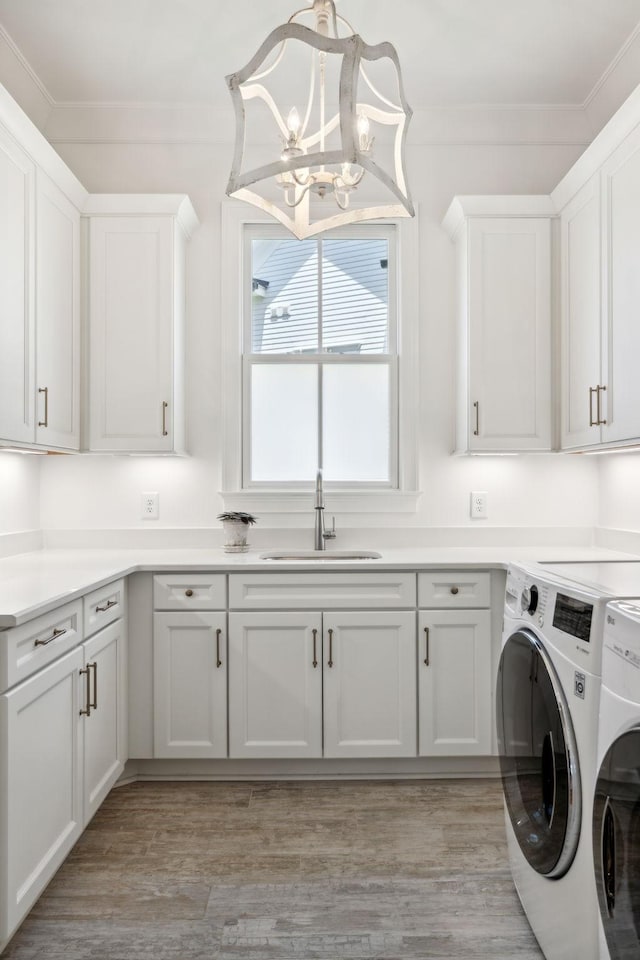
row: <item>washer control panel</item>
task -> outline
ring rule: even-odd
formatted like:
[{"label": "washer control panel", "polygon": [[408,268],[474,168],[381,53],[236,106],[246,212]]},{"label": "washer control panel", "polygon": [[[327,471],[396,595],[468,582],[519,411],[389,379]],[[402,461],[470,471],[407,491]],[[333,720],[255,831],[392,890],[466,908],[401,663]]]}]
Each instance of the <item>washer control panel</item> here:
[{"label": "washer control panel", "polygon": [[529,618],[539,626],[543,626],[547,604],[548,594],[548,587],[544,584],[535,581],[523,571],[510,569],[507,576],[505,610],[509,616]]},{"label": "washer control panel", "polygon": [[602,644],[604,613],[607,598],[595,593],[588,585],[575,584],[556,576],[546,578],[544,570],[513,564],[507,572],[505,603],[505,616],[514,620],[524,621],[541,630],[546,638],[569,656],[579,655],[579,663],[584,664],[587,671],[599,673]]}]

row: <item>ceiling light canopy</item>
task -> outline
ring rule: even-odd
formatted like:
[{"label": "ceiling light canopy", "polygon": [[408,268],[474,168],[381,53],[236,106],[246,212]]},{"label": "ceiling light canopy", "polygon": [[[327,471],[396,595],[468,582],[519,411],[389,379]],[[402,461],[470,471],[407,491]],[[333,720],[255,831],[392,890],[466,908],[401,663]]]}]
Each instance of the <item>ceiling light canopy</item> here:
[{"label": "ceiling light canopy", "polygon": [[[364,220],[413,216],[414,210],[406,179],[404,149],[411,109],[406,102],[397,53],[389,42],[368,46],[344,18],[336,14],[334,0],[312,0],[312,5],[295,12],[287,23],[273,30],[244,69],[226,78],[236,113],[236,143],[227,194],[250,203],[269,213],[301,239],[341,225]],[[315,30],[296,21],[306,16],[315,18]],[[339,37],[339,25],[348,28],[350,35]]]}]

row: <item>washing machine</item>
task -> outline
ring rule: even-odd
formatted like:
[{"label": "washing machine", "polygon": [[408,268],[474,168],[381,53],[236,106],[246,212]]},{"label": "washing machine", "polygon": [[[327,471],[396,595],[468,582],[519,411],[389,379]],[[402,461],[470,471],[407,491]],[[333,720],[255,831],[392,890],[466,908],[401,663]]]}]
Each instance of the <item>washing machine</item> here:
[{"label": "washing machine", "polygon": [[547,960],[599,960],[598,910],[591,839],[593,799],[595,789],[602,638],[606,603],[612,598],[597,590],[572,581],[545,567],[512,565],[507,573],[503,641],[497,680],[496,701],[498,745],[504,797],[509,858],[516,889],[533,931]]},{"label": "washing machine", "polygon": [[593,850],[595,882],[600,911],[601,960],[637,960],[640,956],[640,599],[632,602],[614,602],[607,606],[604,631],[600,715],[597,763],[598,767],[593,816]]}]

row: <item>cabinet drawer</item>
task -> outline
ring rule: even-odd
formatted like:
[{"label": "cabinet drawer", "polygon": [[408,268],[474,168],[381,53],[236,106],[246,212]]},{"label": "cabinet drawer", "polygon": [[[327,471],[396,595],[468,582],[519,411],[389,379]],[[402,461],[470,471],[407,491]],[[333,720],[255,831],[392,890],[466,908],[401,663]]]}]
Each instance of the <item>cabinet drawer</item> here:
[{"label": "cabinet drawer", "polygon": [[381,608],[414,607],[416,603],[416,574],[403,573],[348,574],[293,573],[289,574],[247,574],[229,575],[229,607],[236,609],[298,609]]},{"label": "cabinet drawer", "polygon": [[484,608],[490,606],[490,573],[486,571],[452,570],[432,573],[423,573],[418,575],[418,605],[423,608]]},{"label": "cabinet drawer", "polygon": [[226,586],[224,574],[163,574],[154,576],[154,610],[213,610],[226,608]]},{"label": "cabinet drawer", "polygon": [[83,597],[84,611],[85,637],[90,636],[108,624],[123,616],[124,610],[124,593],[125,587],[124,580],[120,579],[104,586]]},{"label": "cabinet drawer", "polygon": [[28,622],[0,633],[0,689],[7,689],[37,671],[77,645],[83,639],[82,622],[82,600],[75,600]]}]

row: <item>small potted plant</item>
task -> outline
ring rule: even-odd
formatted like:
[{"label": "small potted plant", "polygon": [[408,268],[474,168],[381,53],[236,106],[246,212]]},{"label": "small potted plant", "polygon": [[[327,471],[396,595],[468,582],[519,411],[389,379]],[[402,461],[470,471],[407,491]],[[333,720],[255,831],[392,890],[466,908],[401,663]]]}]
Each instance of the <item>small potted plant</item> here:
[{"label": "small potted plant", "polygon": [[236,511],[227,511],[218,515],[217,519],[222,521],[225,534],[225,543],[223,548],[226,553],[237,553],[246,552],[249,548],[247,541],[248,530],[250,526],[256,523],[256,518],[249,513]]}]

